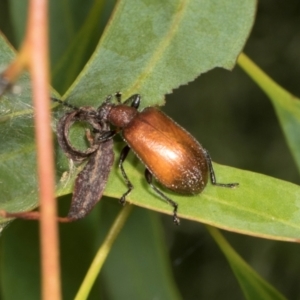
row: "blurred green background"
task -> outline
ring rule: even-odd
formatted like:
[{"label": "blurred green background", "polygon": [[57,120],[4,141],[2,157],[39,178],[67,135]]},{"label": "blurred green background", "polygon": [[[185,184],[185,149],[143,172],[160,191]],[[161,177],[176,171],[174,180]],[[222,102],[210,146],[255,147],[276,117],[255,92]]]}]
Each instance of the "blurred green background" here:
[{"label": "blurred green background", "polygon": [[[162,109],[195,136],[210,153],[214,161],[220,163],[265,174],[299,184],[300,178],[280,128],[270,101],[242,70],[237,66],[232,72],[216,69],[200,76],[197,80],[179,88],[166,97],[166,106]],[[230,269],[227,262],[204,227],[200,224],[184,220],[179,228],[175,228],[167,216],[161,216],[165,232],[165,237],[169,251],[175,280],[184,299],[228,299],[239,299],[243,297],[237,282]],[[299,0],[279,1],[264,0],[259,2],[255,24],[244,51],[259,66],[271,77],[281,85],[295,95],[300,96],[300,4]],[[300,256],[299,245],[295,244],[271,241],[225,232],[225,235],[235,249],[256,271],[290,299],[300,299],[299,275],[300,271]],[[17,10],[10,9],[21,0],[0,0],[0,28],[17,48],[24,33],[24,22],[26,18],[26,1],[21,1],[25,8]],[[51,45],[51,56],[53,65],[64,50],[58,47],[58,42]],[[98,30],[99,37],[109,16],[111,7],[107,5],[106,19],[102,20]],[[84,8],[78,16],[78,29],[86,13]],[[95,40],[90,43],[87,59],[92,53],[97,41]],[[53,86],[62,93],[65,87],[60,87],[54,76]],[[20,226],[24,221],[17,221],[11,226]],[[81,1],[76,0],[79,6]],[[58,36],[51,39],[56,40]]]}]

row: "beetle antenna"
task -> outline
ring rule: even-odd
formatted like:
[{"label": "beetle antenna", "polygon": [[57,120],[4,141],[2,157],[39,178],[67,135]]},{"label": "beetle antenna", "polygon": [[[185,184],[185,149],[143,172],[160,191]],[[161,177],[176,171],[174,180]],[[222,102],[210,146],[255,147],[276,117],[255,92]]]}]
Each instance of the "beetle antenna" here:
[{"label": "beetle antenna", "polygon": [[49,98],[54,102],[60,103],[62,105],[70,108],[74,110],[79,110],[81,109],[77,107],[72,105],[65,101],[63,101],[59,99],[53,97]]}]

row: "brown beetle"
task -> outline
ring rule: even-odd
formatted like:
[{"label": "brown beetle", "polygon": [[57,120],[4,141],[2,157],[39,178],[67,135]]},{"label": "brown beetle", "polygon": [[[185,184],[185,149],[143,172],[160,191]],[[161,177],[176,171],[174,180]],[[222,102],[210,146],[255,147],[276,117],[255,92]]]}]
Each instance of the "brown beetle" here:
[{"label": "brown beetle", "polygon": [[116,126],[116,130],[106,133],[100,139],[104,141],[111,138],[120,131],[124,140],[127,144],[123,149],[120,156],[119,165],[128,189],[121,198],[120,202],[125,204],[125,198],[132,190],[133,186],[127,176],[123,167],[123,163],[127,156],[130,149],[134,152],[146,167],[145,174],[145,178],[152,188],[165,200],[173,206],[173,219],[175,224],[179,224],[179,219],[177,215],[178,204],[165,195],[156,187],[152,183],[153,176],[163,185],[174,192],[182,194],[191,195],[200,193],[205,188],[210,174],[212,184],[220,186],[232,188],[238,185],[237,183],[231,183],[227,184],[217,183],[209,153],[196,141],[194,137],[175,122],[159,110],[153,107],[144,108],[140,113],[138,109],[140,102],[140,95],[137,94],[132,96],[123,103],[121,103],[121,93],[116,93],[118,104],[111,103],[111,95],[98,109],[98,115],[101,120]]}]

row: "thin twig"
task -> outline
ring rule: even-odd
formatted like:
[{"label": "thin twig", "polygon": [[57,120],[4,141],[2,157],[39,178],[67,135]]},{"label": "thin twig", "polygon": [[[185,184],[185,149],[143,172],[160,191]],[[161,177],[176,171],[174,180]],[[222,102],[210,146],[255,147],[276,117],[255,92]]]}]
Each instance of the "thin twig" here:
[{"label": "thin twig", "polygon": [[28,51],[29,59],[29,69],[32,80],[33,99],[35,110],[35,128],[37,152],[40,204],[41,217],[40,222],[41,249],[42,269],[42,298],[45,300],[61,299],[60,284],[60,274],[58,246],[58,234],[56,218],[55,186],[54,175],[54,163],[52,134],[50,125],[51,121],[50,110],[49,70],[48,53],[48,0],[31,0],[29,4],[29,13],[27,31],[23,49],[31,49]]},{"label": "thin twig", "polygon": [[105,239],[103,243],[99,249],[85,277],[75,298],[75,300],[82,300],[87,298],[94,283],[108,255],[113,245],[113,244],[124,225],[132,209],[132,205],[127,204],[121,211],[115,220]]}]

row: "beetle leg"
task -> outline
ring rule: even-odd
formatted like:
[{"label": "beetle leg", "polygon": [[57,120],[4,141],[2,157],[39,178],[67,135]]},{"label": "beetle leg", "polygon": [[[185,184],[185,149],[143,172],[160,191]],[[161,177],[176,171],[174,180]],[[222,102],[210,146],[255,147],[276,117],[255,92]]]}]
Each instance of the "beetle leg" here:
[{"label": "beetle leg", "polygon": [[117,100],[118,103],[121,103],[122,93],[119,91],[118,90],[115,94],[115,96]]},{"label": "beetle leg", "polygon": [[106,131],[102,133],[101,133],[99,137],[97,137],[97,141],[100,142],[104,142],[113,138],[118,132],[118,130],[113,130],[109,131]]},{"label": "beetle leg", "polygon": [[[138,108],[140,104],[141,96],[139,94],[135,94],[129,97],[129,98],[125,100],[123,104],[130,104],[132,108],[133,107],[137,109],[139,109]],[[118,92],[115,93],[115,97],[116,97],[118,103],[123,103],[121,102],[122,94],[122,93],[118,91]]]},{"label": "beetle leg", "polygon": [[138,109],[140,104],[141,96],[139,94],[135,94],[133,95],[124,101],[124,104],[130,104],[130,106],[136,109]]},{"label": "beetle leg", "polygon": [[138,109],[140,104],[140,100],[141,98],[139,94],[136,94],[132,96],[125,101],[125,103],[127,103],[131,102],[131,107]]},{"label": "beetle leg", "polygon": [[178,205],[178,204],[169,198],[161,191],[155,186],[152,183],[153,176],[148,169],[145,169],[145,176],[146,180],[153,190],[162,198],[173,207],[173,220],[176,225],[178,225],[180,224],[180,220],[177,215]]},{"label": "beetle leg", "polygon": [[209,168],[211,183],[214,185],[224,187],[233,188],[239,185],[239,183],[217,183],[216,180],[215,172],[214,171],[211,158],[207,150],[205,149],[203,149],[205,154],[206,160]]},{"label": "beetle leg", "polygon": [[126,201],[126,196],[132,191],[133,187],[133,186],[128,177],[124,169],[123,164],[130,150],[130,148],[129,146],[125,146],[122,150],[120,155],[119,162],[119,167],[128,189],[123,195],[120,199],[120,203],[123,205],[125,205]]}]

